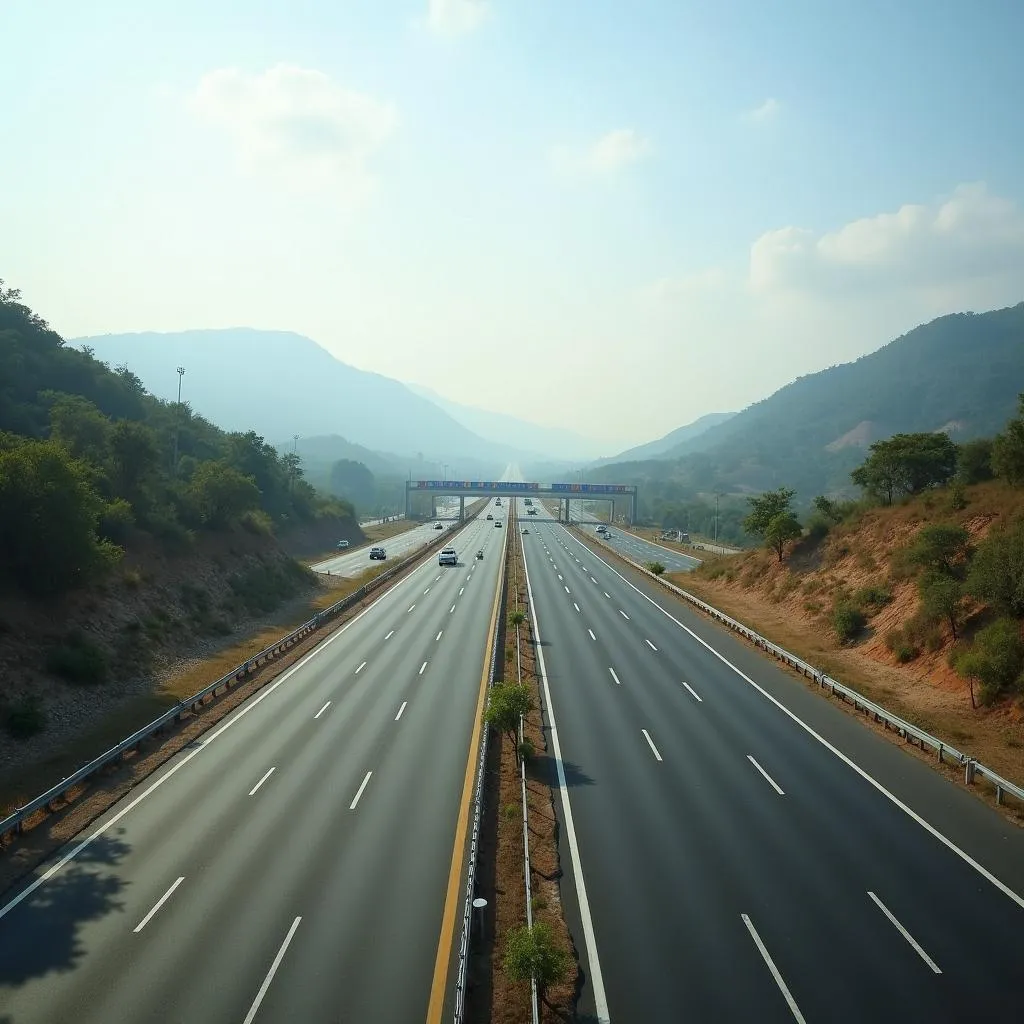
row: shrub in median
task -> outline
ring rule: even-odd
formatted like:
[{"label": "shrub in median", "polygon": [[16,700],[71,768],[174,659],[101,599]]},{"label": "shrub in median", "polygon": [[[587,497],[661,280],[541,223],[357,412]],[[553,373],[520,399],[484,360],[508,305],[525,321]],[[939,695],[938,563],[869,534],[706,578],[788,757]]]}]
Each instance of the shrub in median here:
[{"label": "shrub in median", "polygon": [[665,566],[661,563],[657,561],[646,561],[644,566],[648,571],[657,576],[662,575],[665,571]]},{"label": "shrub in median", "polygon": [[539,999],[546,1003],[546,992],[549,987],[563,980],[568,969],[570,955],[557,944],[550,928],[543,922],[536,922],[532,928],[523,925],[509,934],[506,944],[503,965],[504,973],[513,980],[528,982],[532,979],[536,981]]}]

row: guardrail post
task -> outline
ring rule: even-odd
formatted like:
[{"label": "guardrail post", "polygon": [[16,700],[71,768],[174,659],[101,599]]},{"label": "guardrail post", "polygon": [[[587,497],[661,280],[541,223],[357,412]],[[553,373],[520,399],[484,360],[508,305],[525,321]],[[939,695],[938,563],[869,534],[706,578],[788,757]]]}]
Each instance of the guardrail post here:
[{"label": "guardrail post", "polygon": [[965,784],[972,784],[974,780],[975,768],[975,761],[969,757],[965,761]]},{"label": "guardrail post", "polygon": [[1003,801],[1003,789],[1001,785],[997,783],[996,788],[996,801],[997,805],[1001,805]]}]

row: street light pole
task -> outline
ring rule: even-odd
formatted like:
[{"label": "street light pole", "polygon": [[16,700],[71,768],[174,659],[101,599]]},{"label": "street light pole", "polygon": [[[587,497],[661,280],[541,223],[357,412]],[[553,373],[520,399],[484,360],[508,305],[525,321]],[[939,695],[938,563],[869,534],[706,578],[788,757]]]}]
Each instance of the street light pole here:
[{"label": "street light pole", "polygon": [[182,378],[186,371],[184,367],[179,366],[175,369],[179,377],[176,408],[175,415],[175,428],[173,458],[172,471],[172,475],[176,475],[178,457],[181,403]]}]

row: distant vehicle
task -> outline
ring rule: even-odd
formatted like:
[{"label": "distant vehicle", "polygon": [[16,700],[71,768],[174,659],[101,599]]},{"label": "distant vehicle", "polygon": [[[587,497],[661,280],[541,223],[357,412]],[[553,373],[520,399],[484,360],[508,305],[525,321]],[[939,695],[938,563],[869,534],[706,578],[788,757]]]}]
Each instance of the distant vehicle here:
[{"label": "distant vehicle", "polygon": [[482,560],[484,556],[483,550],[481,549],[476,553],[476,557],[478,560]]},{"label": "distant vehicle", "polygon": [[532,499],[528,497],[525,500],[525,505],[529,507],[530,506],[532,506]]},{"label": "distant vehicle", "polygon": [[338,542],[336,546],[337,549],[340,550],[348,549],[350,546],[350,541],[343,539]]},{"label": "distant vehicle", "polygon": [[458,557],[454,548],[446,547],[439,553],[438,562],[439,566],[450,565],[454,566],[458,564]]},{"label": "distant vehicle", "polygon": [[495,520],[494,524],[496,528],[500,528],[502,526],[502,522],[499,520]]},{"label": "distant vehicle", "polygon": [[597,527],[596,532],[603,535],[607,533],[607,528],[603,523]]},{"label": "distant vehicle", "polygon": [[529,529],[525,526],[522,530],[522,534],[526,535],[529,534]]},{"label": "distant vehicle", "polygon": [[370,560],[386,560],[386,552],[384,548],[379,546],[375,546],[370,549],[369,556]]},{"label": "distant vehicle", "polygon": [[536,515],[538,511],[534,508],[529,508],[528,510],[528,514],[531,515]]},{"label": "distant vehicle", "polygon": [[434,530],[442,530],[444,525],[440,522],[436,522],[434,525]]},{"label": "distant vehicle", "polygon": [[494,518],[493,514],[488,514],[486,517],[487,520],[490,521],[494,519]]}]

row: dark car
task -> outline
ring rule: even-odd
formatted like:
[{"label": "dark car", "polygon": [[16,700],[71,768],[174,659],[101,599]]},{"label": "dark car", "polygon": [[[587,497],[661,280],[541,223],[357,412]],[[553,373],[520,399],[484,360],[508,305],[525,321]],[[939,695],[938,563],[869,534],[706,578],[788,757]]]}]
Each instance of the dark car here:
[{"label": "dark car", "polygon": [[383,547],[376,546],[371,548],[369,554],[369,558],[372,560],[386,560],[386,553]]}]

